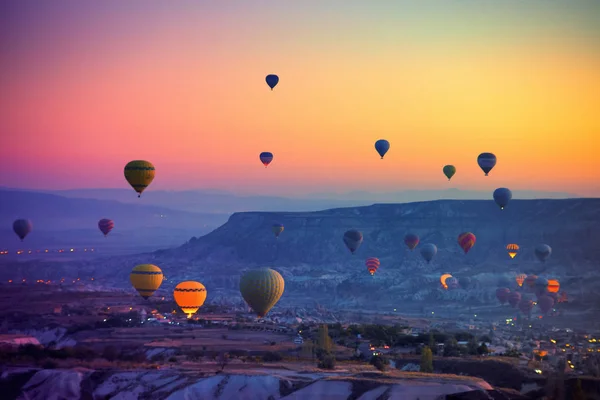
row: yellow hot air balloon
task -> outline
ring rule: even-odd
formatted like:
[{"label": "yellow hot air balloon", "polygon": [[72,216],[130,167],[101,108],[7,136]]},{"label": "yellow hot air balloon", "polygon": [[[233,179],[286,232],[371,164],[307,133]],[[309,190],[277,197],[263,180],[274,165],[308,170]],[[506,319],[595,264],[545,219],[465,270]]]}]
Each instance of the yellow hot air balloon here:
[{"label": "yellow hot air balloon", "polygon": [[163,280],[163,274],[161,270],[158,266],[151,264],[142,264],[134,267],[130,275],[130,280],[133,286],[144,299],[148,299],[160,286]]},{"label": "yellow hot air balloon", "polygon": [[195,281],[185,281],[178,284],[174,290],[174,298],[177,304],[188,317],[189,319],[204,303],[207,296],[207,292],[204,285]]},{"label": "yellow hot air balloon", "polygon": [[560,284],[558,280],[554,279],[549,279],[547,288],[548,292],[552,293],[556,293],[558,292],[560,288]]},{"label": "yellow hot air balloon", "polygon": [[152,163],[142,160],[134,160],[127,164],[124,169],[124,175],[129,184],[131,185],[138,194],[139,198],[143,191],[148,187],[155,177],[155,168]]},{"label": "yellow hot air balloon", "polygon": [[516,279],[516,281],[520,288],[522,286],[524,282],[527,277],[527,275],[525,274],[518,274],[515,279]]},{"label": "yellow hot air balloon", "polygon": [[283,294],[285,282],[282,276],[275,270],[268,268],[262,268],[254,270],[250,270],[243,275],[240,280],[240,291],[242,296],[246,302],[257,314],[259,318],[263,318],[278,301]]},{"label": "yellow hot air balloon", "polygon": [[445,274],[443,274],[440,278],[440,282],[444,288],[445,289],[449,288],[448,287],[446,283],[446,281],[447,279],[452,277],[452,275],[447,273]]},{"label": "yellow hot air balloon", "polygon": [[508,253],[511,259],[515,259],[513,258],[517,255],[520,248],[517,244],[508,244],[506,247]]}]

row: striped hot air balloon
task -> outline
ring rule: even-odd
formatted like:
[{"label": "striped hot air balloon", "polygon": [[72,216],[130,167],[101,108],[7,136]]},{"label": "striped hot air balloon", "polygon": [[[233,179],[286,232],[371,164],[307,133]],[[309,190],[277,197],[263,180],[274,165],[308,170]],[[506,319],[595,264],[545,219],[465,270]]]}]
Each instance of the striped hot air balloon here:
[{"label": "striped hot air balloon", "polygon": [[127,164],[124,169],[124,175],[127,181],[138,194],[140,198],[142,193],[151,183],[155,176],[155,168],[153,164],[148,161],[142,160],[134,160]]},{"label": "striped hot air balloon", "polygon": [[527,275],[525,274],[518,274],[515,279],[519,287],[522,287],[524,282],[527,277]]},{"label": "striped hot air balloon", "polygon": [[554,279],[549,279],[547,288],[548,292],[553,293],[558,293],[560,289],[560,284],[558,280]]},{"label": "striped hot air balloon", "polygon": [[163,274],[161,270],[158,266],[151,264],[142,264],[133,268],[132,272],[130,274],[130,280],[133,286],[144,299],[148,299],[160,286],[163,280]]},{"label": "striped hot air balloon", "polygon": [[517,254],[518,254],[520,247],[516,244],[508,244],[506,247],[507,252],[511,259],[514,259]]},{"label": "striped hot air balloon", "polygon": [[204,304],[207,294],[206,288],[200,282],[192,281],[185,281],[180,283],[175,287],[173,295],[177,304],[187,316],[189,319]]},{"label": "striped hot air balloon", "polygon": [[108,219],[104,218],[106,219],[102,219],[98,222],[98,226],[100,230],[104,235],[106,237],[110,231],[114,228],[114,223],[112,220]]},{"label": "striped hot air balloon", "polygon": [[458,235],[458,243],[463,250],[466,255],[469,251],[474,245],[476,241],[476,237],[473,233],[469,232],[465,232]]},{"label": "striped hot air balloon", "polygon": [[379,259],[374,257],[369,257],[371,258],[367,258],[366,263],[365,263],[368,270],[371,275],[372,276],[373,276],[375,272],[376,272],[380,265],[380,261]]}]

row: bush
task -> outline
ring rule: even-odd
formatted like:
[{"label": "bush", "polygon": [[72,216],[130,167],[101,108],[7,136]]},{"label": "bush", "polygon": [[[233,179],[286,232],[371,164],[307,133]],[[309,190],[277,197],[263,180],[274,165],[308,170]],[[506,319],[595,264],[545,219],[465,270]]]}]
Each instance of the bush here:
[{"label": "bush", "polygon": [[169,358],[168,361],[169,362],[173,363],[177,362],[177,358],[173,356]]},{"label": "bush", "polygon": [[119,357],[119,351],[115,346],[109,345],[104,348],[102,353],[102,357],[111,362],[115,360]]},{"label": "bush", "polygon": [[389,365],[389,361],[387,358],[380,356],[373,356],[370,361],[370,364],[374,366],[376,368],[381,371],[385,371],[386,370],[388,365]]},{"label": "bush", "polygon": [[49,359],[45,361],[44,361],[41,366],[44,369],[54,369],[58,367],[58,363],[56,361]]},{"label": "bush", "polygon": [[319,361],[318,366],[318,368],[325,369],[335,369],[336,360],[334,356],[329,354],[330,355],[326,355]]},{"label": "bush", "polygon": [[280,353],[276,352],[267,352],[262,357],[264,362],[274,362],[281,361],[283,358]]}]

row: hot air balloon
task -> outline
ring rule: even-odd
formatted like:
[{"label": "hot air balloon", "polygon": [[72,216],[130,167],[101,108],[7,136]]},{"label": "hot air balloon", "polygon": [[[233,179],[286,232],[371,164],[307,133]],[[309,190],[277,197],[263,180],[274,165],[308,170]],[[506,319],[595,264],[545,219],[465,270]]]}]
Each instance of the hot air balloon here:
[{"label": "hot air balloon", "polygon": [[185,281],[178,284],[175,288],[173,293],[175,301],[177,304],[187,316],[189,319],[204,303],[207,296],[207,292],[205,286],[199,282],[193,281]]},{"label": "hot air balloon", "polygon": [[539,244],[535,249],[535,254],[538,259],[542,262],[545,262],[550,256],[552,252],[552,251],[551,247],[545,244]]},{"label": "hot air balloon", "polygon": [[519,287],[523,286],[523,284],[525,280],[527,277],[527,275],[523,274],[518,274],[515,279]]},{"label": "hot air balloon", "polygon": [[272,230],[275,235],[276,239],[284,230],[284,225],[279,223],[277,223],[272,225]]},{"label": "hot air balloon", "polygon": [[533,288],[538,277],[535,275],[530,275],[528,276],[527,276],[524,283],[529,288]]},{"label": "hot air balloon", "polygon": [[508,297],[508,303],[509,303],[511,307],[516,308],[519,303],[521,300],[521,294],[518,292],[513,291],[513,292],[510,293]]},{"label": "hot air balloon", "polygon": [[446,165],[443,168],[443,172],[444,174],[448,179],[449,182],[453,176],[454,176],[456,172],[456,168],[452,165]]},{"label": "hot air balloon", "polygon": [[470,232],[465,232],[458,235],[458,243],[463,250],[466,255],[469,251],[474,245],[476,241],[476,238],[474,234]]},{"label": "hot air balloon", "polygon": [[345,232],[344,237],[343,235],[343,240],[347,247],[353,255],[358,248],[359,248],[363,241],[363,237],[362,233],[357,230],[352,229]]},{"label": "hot air balloon", "polygon": [[453,276],[450,274],[446,273],[440,276],[440,282],[443,288],[446,289],[448,288],[448,286],[446,282],[448,278],[450,278]]},{"label": "hot air balloon", "polygon": [[549,281],[548,279],[548,284],[547,288],[548,292],[553,293],[558,293],[558,292],[560,288],[560,284],[558,280],[554,279],[550,279]]},{"label": "hot air balloon", "polygon": [[268,86],[273,90],[276,85],[277,85],[279,81],[279,77],[277,75],[273,74],[270,74],[266,76],[265,80]]},{"label": "hot air balloon", "polygon": [[538,298],[537,303],[538,306],[543,314],[546,314],[554,305],[554,300],[551,296],[543,295]]},{"label": "hot air balloon", "polygon": [[420,239],[418,235],[409,233],[410,234],[405,235],[404,240],[404,241],[407,246],[411,251],[414,250],[419,243]]},{"label": "hot air balloon", "polygon": [[429,263],[434,257],[437,253],[437,248],[434,244],[428,243],[421,248],[421,254],[424,259]]},{"label": "hot air balloon", "polygon": [[248,271],[240,278],[240,292],[245,301],[257,314],[259,318],[263,318],[269,311],[279,300],[283,293],[285,284],[282,276],[275,270],[268,268],[262,268]]},{"label": "hot air balloon", "polygon": [[508,244],[506,247],[508,254],[512,260],[513,259],[514,259],[516,255],[517,255],[519,250],[519,246],[516,244]]},{"label": "hot air balloon", "polygon": [[547,291],[548,285],[549,284],[548,280],[542,277],[539,277],[535,280],[534,287],[535,288],[537,293],[544,293]]},{"label": "hot air balloon", "polygon": [[522,299],[518,304],[519,310],[524,314],[525,314],[529,315],[534,305],[532,300],[528,299]]},{"label": "hot air balloon", "polygon": [[467,277],[462,277],[460,278],[459,279],[459,286],[464,289],[469,289],[473,283],[473,281],[471,278]]},{"label": "hot air balloon", "polygon": [[390,147],[390,143],[386,140],[382,139],[376,141],[375,146],[376,151],[378,152],[381,157],[381,159],[383,159],[385,154],[387,153]]},{"label": "hot air balloon", "polygon": [[478,156],[477,160],[478,164],[485,174],[487,177],[489,173],[494,167],[496,165],[497,159],[495,155],[491,153],[482,153]]},{"label": "hot air balloon", "polygon": [[108,219],[102,219],[98,222],[98,226],[100,230],[104,235],[106,237],[109,232],[114,228],[114,223],[112,220]]},{"label": "hot air balloon", "polygon": [[459,283],[458,279],[454,277],[451,277],[446,280],[446,283],[449,289],[455,289],[459,287]]},{"label": "hot air balloon", "polygon": [[496,291],[496,296],[498,300],[499,300],[501,304],[505,304],[508,300],[511,292],[509,288],[504,288],[498,288]]},{"label": "hot air balloon", "polygon": [[259,156],[260,161],[262,162],[265,167],[265,168],[272,162],[273,158],[274,158],[272,153],[270,152],[261,152]]},{"label": "hot air balloon", "polygon": [[13,229],[22,242],[26,236],[32,231],[32,224],[30,220],[24,219],[18,219],[13,222]]},{"label": "hot air balloon", "polygon": [[545,294],[550,297],[554,300],[554,304],[558,303],[559,298],[559,294],[555,292],[549,292]]},{"label": "hot air balloon", "polygon": [[155,176],[155,168],[152,163],[142,160],[134,160],[127,164],[124,169],[124,175],[127,181],[134,189],[138,193],[138,197],[141,197],[142,192],[151,184]]},{"label": "hot air balloon", "polygon": [[148,299],[161,285],[163,278],[163,274],[161,270],[158,266],[151,264],[141,264],[134,267],[130,275],[130,280],[133,286],[144,299]]},{"label": "hot air balloon", "polygon": [[504,209],[508,203],[512,198],[512,192],[507,188],[499,188],[494,191],[493,196],[494,199],[497,205],[502,209]]},{"label": "hot air balloon", "polygon": [[380,265],[380,261],[379,259],[374,257],[371,257],[366,260],[366,265],[368,270],[371,275],[372,276],[373,276],[375,272],[376,272]]},{"label": "hot air balloon", "polygon": [[563,303],[568,302],[568,296],[566,292],[562,291],[560,294],[559,298],[558,303]]}]

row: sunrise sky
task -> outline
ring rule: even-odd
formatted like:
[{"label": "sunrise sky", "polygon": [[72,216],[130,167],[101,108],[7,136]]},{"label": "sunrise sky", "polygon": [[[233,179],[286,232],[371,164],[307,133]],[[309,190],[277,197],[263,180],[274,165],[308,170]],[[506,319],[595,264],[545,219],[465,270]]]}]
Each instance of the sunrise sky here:
[{"label": "sunrise sky", "polygon": [[[502,185],[517,190],[565,191],[586,196],[600,196],[600,0],[322,0],[122,1],[4,0],[0,5],[0,186],[47,189],[128,187],[122,169],[130,159],[147,159],[157,167],[157,176],[149,190],[216,188],[240,192],[290,195],[304,192],[459,188],[489,190]],[[494,152],[499,161],[487,178],[475,163],[480,152]],[[379,159],[373,143],[382,137],[392,142],[384,161]],[[257,157],[262,150],[274,152],[274,161],[266,170]],[[458,171],[450,184],[442,174],[444,164],[454,164]],[[263,79],[270,73],[279,74],[280,84],[271,92]]]}]

